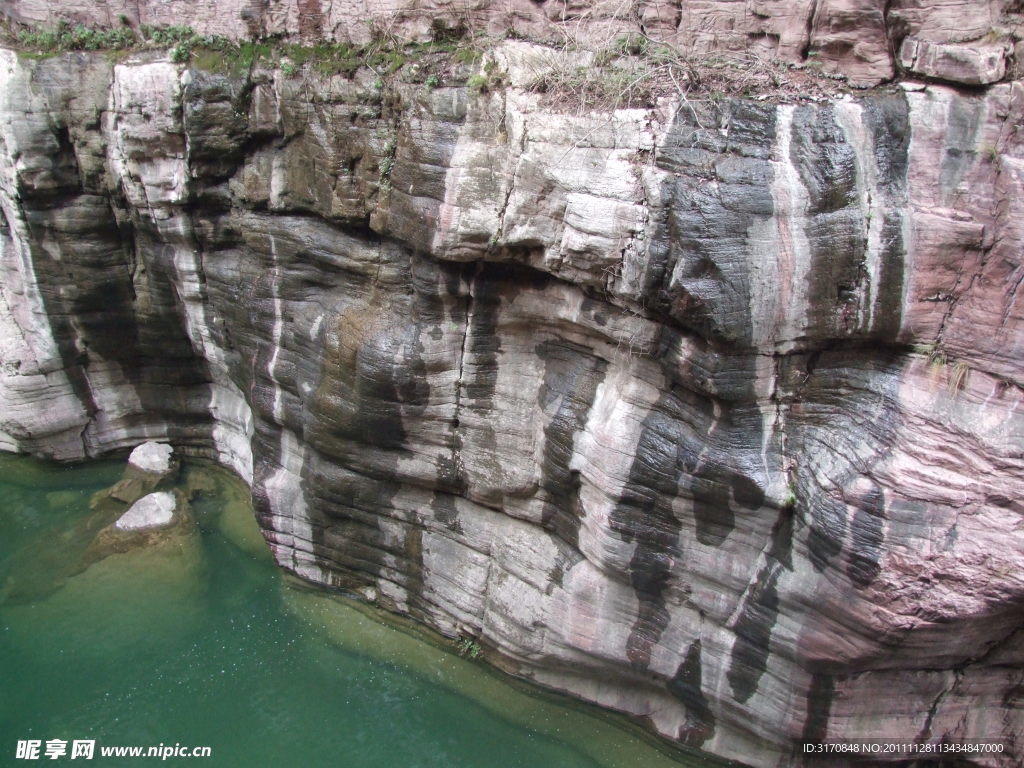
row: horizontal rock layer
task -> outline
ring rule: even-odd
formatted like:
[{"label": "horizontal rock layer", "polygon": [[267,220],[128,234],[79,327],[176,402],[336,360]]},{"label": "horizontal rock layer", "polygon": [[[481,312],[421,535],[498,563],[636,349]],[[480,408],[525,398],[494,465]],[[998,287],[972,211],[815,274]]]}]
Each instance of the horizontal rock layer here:
[{"label": "horizontal rock layer", "polygon": [[319,0],[173,0],[140,3],[136,0],[63,0],[59,5],[43,0],[8,0],[0,15],[24,24],[53,24],[65,20],[109,28],[122,24],[160,26],[188,24],[200,33],[225,35],[233,38],[284,35],[311,41],[324,38],[362,43],[382,34],[427,39],[439,29],[464,29],[500,38],[508,36],[562,43],[569,39],[592,43],[610,41],[620,34],[643,33],[699,56],[716,51],[748,51],[763,58],[794,62],[817,61],[826,71],[840,73],[858,85],[874,85],[893,77],[901,41],[909,35],[934,43],[984,42],[1007,21],[1007,13],[1022,10],[1018,0],[686,0],[598,0],[589,3],[566,0],[350,0],[324,3]]},{"label": "horizontal rock layer", "polygon": [[514,42],[492,54],[511,86],[493,93],[398,84],[382,96],[366,72],[351,80],[256,71],[236,80],[147,58],[118,63],[80,54],[33,62],[0,51],[0,447],[76,460],[157,438],[230,465],[251,484],[260,523],[280,565],[318,584],[375,590],[384,606],[411,614],[450,636],[473,636],[512,672],[645,719],[667,738],[756,765],[796,765],[799,739],[995,739],[1008,745],[1002,765],[1021,759],[1024,443],[1022,404],[1024,177],[1024,86],[1016,81],[965,94],[943,86],[885,90],[810,106],[741,99],[594,114],[559,111],[519,88],[537,50]]}]

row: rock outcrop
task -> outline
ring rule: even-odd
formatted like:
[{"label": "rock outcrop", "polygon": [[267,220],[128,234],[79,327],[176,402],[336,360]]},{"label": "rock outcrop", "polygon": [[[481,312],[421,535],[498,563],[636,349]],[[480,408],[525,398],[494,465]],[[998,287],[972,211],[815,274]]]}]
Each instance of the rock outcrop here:
[{"label": "rock outcrop", "polygon": [[121,531],[134,531],[165,527],[173,522],[177,503],[174,494],[168,491],[161,491],[148,494],[135,503],[114,523],[114,527]]},{"label": "rock outcrop", "polygon": [[109,488],[96,493],[91,500],[91,505],[94,510],[104,507],[115,510],[129,506],[152,494],[158,487],[170,487],[176,482],[180,467],[179,461],[173,454],[173,448],[169,444],[150,441],[137,446],[130,454],[127,466],[120,480]]},{"label": "rock outcrop", "polygon": [[[261,526],[280,566],[321,585],[374,590],[380,602],[452,635],[472,636],[509,671],[643,718],[667,738],[755,765],[798,765],[800,739],[996,740],[1008,751],[979,765],[1019,762],[1024,688],[1024,410],[1024,306],[1016,297],[1024,275],[1024,85],[1013,81],[967,91],[932,83],[798,105],[753,97],[581,114],[523,88],[539,53],[528,43],[507,43],[490,55],[507,85],[486,91],[399,83],[383,95],[366,71],[349,78],[255,70],[237,78],[183,67],[154,56],[119,61],[81,54],[33,61],[0,51],[0,445],[75,460],[157,438],[229,465],[250,483]],[[887,3],[925,26],[930,9]]]},{"label": "rock outcrop", "polygon": [[499,38],[508,36],[562,43],[567,39],[604,42],[622,34],[642,33],[700,56],[720,51],[742,51],[788,62],[818,61],[829,72],[840,73],[858,85],[874,85],[894,77],[901,42],[909,35],[928,43],[965,43],[985,40],[1004,23],[1007,12],[1022,10],[1017,0],[712,0],[597,0],[588,3],[565,0],[356,0],[329,3],[313,0],[171,0],[141,3],[136,0],[65,0],[58,4],[37,0],[10,0],[0,10],[0,15],[24,24],[54,24],[61,20],[106,27],[122,24],[160,26],[189,24],[201,33],[240,38],[280,35],[313,42],[323,38],[361,43],[379,36],[427,39],[440,28],[472,30]]}]

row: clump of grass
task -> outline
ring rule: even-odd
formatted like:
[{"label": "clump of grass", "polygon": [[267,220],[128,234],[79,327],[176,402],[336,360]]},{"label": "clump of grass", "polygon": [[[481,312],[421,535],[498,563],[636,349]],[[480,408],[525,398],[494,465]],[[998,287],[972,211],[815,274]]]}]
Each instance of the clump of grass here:
[{"label": "clump of grass", "polygon": [[155,27],[147,25],[141,25],[140,30],[143,39],[156,46],[170,47],[179,43],[192,41],[196,36],[194,30],[188,26]]},{"label": "clump of grass", "polygon": [[463,637],[456,643],[456,647],[460,656],[465,658],[476,659],[480,657],[482,653],[482,648],[476,641],[468,637]]},{"label": "clump of grass", "polygon": [[468,46],[461,46],[454,50],[454,60],[460,64],[469,65],[477,63],[482,58],[482,51],[476,48]]},{"label": "clump of grass", "polygon": [[80,24],[72,25],[65,21],[60,21],[55,28],[30,28],[19,31],[16,38],[19,45],[40,54],[50,54],[71,51],[119,50],[133,47],[137,42],[134,32],[128,27],[120,27],[106,30],[90,28]]},{"label": "clump of grass", "polygon": [[965,387],[970,371],[969,365],[963,361],[958,361],[953,365],[949,380],[949,389],[954,395],[960,392]]},{"label": "clump of grass", "polygon": [[698,54],[652,38],[642,32],[617,36],[599,45],[579,42],[569,38],[561,48],[552,50],[545,68],[528,85],[533,92],[547,95],[551,104],[583,110],[608,110],[630,107],[653,107],[661,97],[675,97],[692,110],[691,98],[715,102],[729,97],[768,93],[776,96],[799,99],[834,92],[837,87],[828,81],[836,76],[809,72],[805,65],[796,66],[763,59],[753,51],[722,51]]}]

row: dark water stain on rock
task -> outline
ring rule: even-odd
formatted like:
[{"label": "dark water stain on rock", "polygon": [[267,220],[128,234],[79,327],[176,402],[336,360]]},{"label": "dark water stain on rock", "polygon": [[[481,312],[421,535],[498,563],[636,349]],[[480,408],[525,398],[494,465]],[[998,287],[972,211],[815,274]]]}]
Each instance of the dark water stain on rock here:
[{"label": "dark water stain on rock", "polygon": [[807,325],[814,337],[821,339],[846,336],[856,332],[855,318],[867,244],[863,226],[863,214],[859,205],[854,204],[857,199],[856,155],[841,127],[837,123],[833,109],[803,105],[795,110],[792,125],[791,154],[808,198],[808,221],[805,231],[810,251],[811,264],[807,277]]},{"label": "dark water stain on rock", "polygon": [[[706,339],[748,345],[752,337],[749,263],[746,255],[751,228],[774,212],[771,187],[774,171],[763,146],[770,146],[775,137],[775,109],[736,99],[714,110],[713,125],[698,126],[691,110],[679,110],[658,157],[657,167],[669,172],[660,194],[666,209],[653,220],[654,230],[642,279],[645,307]],[[730,126],[726,140],[717,129],[720,121]]]},{"label": "dark water stain on rock", "polygon": [[769,563],[759,572],[754,585],[749,592],[739,615],[732,628],[736,636],[731,654],[727,677],[736,701],[746,702],[757,689],[760,680],[766,669],[770,648],[771,633],[778,618],[779,602],[777,583],[781,566],[777,563]]},{"label": "dark water stain on rock", "polygon": [[892,95],[879,95],[862,99],[864,122],[871,134],[879,189],[882,193],[884,208],[884,220],[881,231],[879,275],[872,289],[875,298],[872,327],[868,330],[873,337],[890,340],[896,338],[902,323],[903,291],[906,281],[906,252],[909,244],[904,241],[904,215],[908,202],[909,149],[911,134],[908,103],[904,94]]},{"label": "dark water stain on rock", "polygon": [[745,598],[739,615],[732,627],[736,636],[731,655],[727,675],[734,697],[741,702],[747,701],[757,689],[761,678],[766,670],[770,647],[771,633],[778,619],[780,602],[778,592],[778,582],[783,570],[792,570],[793,509],[786,505],[781,509],[771,534],[771,540],[765,563],[757,575],[755,582]]},{"label": "dark water stain on rock", "polygon": [[716,721],[702,687],[702,669],[701,642],[698,638],[690,644],[683,660],[668,683],[668,691],[686,707],[686,722],[680,729],[677,736],[678,740],[686,746],[699,747],[715,733]]},{"label": "dark water stain on rock", "polygon": [[864,111],[864,120],[872,135],[876,167],[878,171],[878,182],[888,195],[895,197],[905,192],[909,165],[909,150],[911,131],[909,116],[910,108],[904,93],[879,92],[863,98],[860,103]]},{"label": "dark water stain on rock", "polygon": [[628,543],[635,543],[634,553],[628,565],[629,579],[639,601],[638,615],[629,635],[626,652],[628,660],[635,668],[646,669],[650,661],[651,650],[668,624],[669,616],[663,597],[674,563],[680,556],[678,541],[681,524],[674,514],[672,504],[679,491],[678,450],[682,442],[682,425],[670,415],[673,404],[671,395],[664,395],[653,407],[644,421],[627,482],[617,505],[610,517],[610,527]]},{"label": "dark water stain on rock", "polygon": [[[146,234],[144,225],[118,227],[109,197],[81,192],[74,149],[65,129],[60,129],[52,179],[61,186],[43,189],[23,188],[25,222],[32,239],[40,244],[27,254],[37,282],[42,286],[38,294],[69,384],[89,419],[98,417],[121,421],[127,429],[155,427],[171,440],[200,446],[209,442],[211,425],[207,408],[209,375],[206,364],[195,352],[185,330],[184,311],[175,289],[173,265],[153,232]],[[123,414],[102,413],[91,376],[96,369],[107,382],[111,369],[133,388],[139,404]],[[139,257],[139,248],[145,251],[146,259]],[[89,442],[89,432],[84,431],[83,440]]]},{"label": "dark water stain on rock", "polygon": [[483,411],[490,409],[493,405],[498,373],[498,359],[501,352],[501,343],[498,331],[498,319],[502,301],[503,286],[502,271],[489,265],[485,268],[479,266],[470,284],[470,305],[467,311],[467,337],[465,347],[466,358],[463,362],[464,381],[463,386],[464,398],[468,407]]},{"label": "dark water stain on rock", "polygon": [[847,569],[847,573],[853,583],[860,587],[868,586],[879,574],[884,540],[885,506],[882,490],[876,483],[872,483],[871,489],[857,500],[854,514],[850,525],[851,531]]},{"label": "dark water stain on rock", "polygon": [[544,377],[538,397],[539,404],[547,416],[544,432],[544,445],[541,469],[541,488],[545,495],[542,524],[571,546],[577,547],[580,521],[584,513],[580,497],[581,480],[579,472],[570,468],[576,437],[583,431],[599,386],[603,380],[608,362],[595,356],[590,349],[568,341],[547,341],[537,345],[536,352],[544,364]]},{"label": "dark water stain on rock", "polygon": [[812,677],[807,696],[806,703],[807,712],[802,734],[802,739],[809,743],[821,743],[826,739],[828,732],[828,725],[832,703],[835,693],[835,676],[815,672]]},{"label": "dark water stain on rock", "polygon": [[307,441],[315,453],[304,466],[304,487],[311,498],[309,506],[317,559],[336,587],[355,588],[389,580],[406,590],[412,612],[418,612],[423,583],[422,526],[410,510],[396,508],[395,500],[402,483],[396,478],[407,440],[406,419],[419,417],[431,398],[421,332],[437,319],[436,297],[430,295],[430,282],[404,273],[411,290],[385,309],[371,303],[377,294],[368,291],[366,301],[352,305],[333,320],[333,326],[324,337],[319,385],[310,400]]},{"label": "dark water stain on rock", "polygon": [[847,528],[846,506],[840,501],[828,495],[818,495],[809,502],[805,502],[806,495],[801,488],[797,504],[802,517],[806,516],[809,510],[811,522],[807,538],[808,555],[812,565],[817,571],[821,572],[827,569],[832,559],[842,551]]}]

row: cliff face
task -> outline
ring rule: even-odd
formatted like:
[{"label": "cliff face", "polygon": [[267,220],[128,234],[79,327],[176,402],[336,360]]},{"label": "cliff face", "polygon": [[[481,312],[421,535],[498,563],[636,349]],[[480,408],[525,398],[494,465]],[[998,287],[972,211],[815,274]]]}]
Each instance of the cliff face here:
[{"label": "cliff face", "polygon": [[538,49],[510,42],[491,54],[509,84],[495,92],[399,85],[382,95],[365,72],[350,80],[258,70],[232,79],[146,57],[112,64],[101,56],[70,55],[34,62],[0,51],[0,445],[72,460],[159,438],[216,458],[250,481],[261,524],[279,564],[313,582],[357,589],[450,635],[472,635],[512,672],[644,718],[668,738],[757,765],[788,765],[796,738],[991,739],[1005,743],[1004,765],[1020,759],[1024,681],[1024,508],[1022,237],[1024,233],[1024,86],[1011,81],[972,91],[918,84],[803,105],[743,98],[585,115],[553,106],[523,89]]},{"label": "cliff face", "polygon": [[992,40],[1009,11],[1024,11],[1020,0],[633,0],[284,0],[162,0],[156,3],[133,0],[64,0],[57,4],[43,0],[7,0],[0,14],[23,24],[53,24],[62,18],[100,27],[125,23],[160,26],[189,24],[201,33],[241,37],[284,35],[312,41],[324,38],[362,43],[379,34],[426,38],[438,27],[469,29],[499,37],[520,36],[562,43],[568,37],[602,41],[623,33],[641,32],[699,55],[717,51],[748,51],[765,58],[802,63],[813,57],[826,71],[843,74],[856,84],[872,86],[895,76],[900,58],[906,68],[920,54],[922,65],[973,69],[975,54],[959,45],[973,41],[987,48],[986,54],[1001,59],[1004,52]]}]

